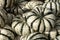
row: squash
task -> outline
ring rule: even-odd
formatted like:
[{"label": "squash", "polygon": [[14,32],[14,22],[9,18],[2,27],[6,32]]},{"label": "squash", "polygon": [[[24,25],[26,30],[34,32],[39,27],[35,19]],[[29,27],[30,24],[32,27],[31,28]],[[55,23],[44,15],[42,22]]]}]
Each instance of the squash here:
[{"label": "squash", "polygon": [[27,40],[48,40],[48,36],[47,38],[45,35],[38,32],[33,32],[35,33],[30,33],[32,34],[28,35]]},{"label": "squash", "polygon": [[44,3],[42,7],[43,7],[43,11],[46,9],[52,11],[55,16],[58,16],[60,13],[60,4],[57,2],[50,2],[52,1]]},{"label": "squash", "polygon": [[55,15],[51,12],[48,10],[44,13],[42,10],[42,7],[36,7],[30,12],[25,13],[24,12],[23,17],[27,16],[26,17],[28,25],[32,28],[34,32],[41,32],[39,33],[49,32],[53,27],[54,29],[55,21]]},{"label": "squash", "polygon": [[1,28],[0,36],[0,40],[14,40],[14,33],[12,29],[9,25],[5,25],[5,27],[3,28]]},{"label": "squash", "polygon": [[0,27],[4,27],[5,23],[7,23],[7,13],[4,9],[0,9]]},{"label": "squash", "polygon": [[12,24],[12,29],[15,30],[16,33],[21,36],[26,36],[30,34],[31,32],[30,26],[27,24],[25,18],[24,18],[19,15],[18,15],[13,19]]}]

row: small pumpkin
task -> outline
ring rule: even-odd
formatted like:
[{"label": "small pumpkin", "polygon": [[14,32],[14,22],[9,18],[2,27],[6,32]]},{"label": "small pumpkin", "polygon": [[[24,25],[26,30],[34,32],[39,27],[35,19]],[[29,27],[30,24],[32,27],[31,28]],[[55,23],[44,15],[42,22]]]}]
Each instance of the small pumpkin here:
[{"label": "small pumpkin", "polygon": [[24,18],[19,15],[18,15],[13,19],[12,24],[12,29],[14,29],[17,34],[21,36],[25,36],[31,33],[31,31],[30,27],[26,22],[25,18]]}]

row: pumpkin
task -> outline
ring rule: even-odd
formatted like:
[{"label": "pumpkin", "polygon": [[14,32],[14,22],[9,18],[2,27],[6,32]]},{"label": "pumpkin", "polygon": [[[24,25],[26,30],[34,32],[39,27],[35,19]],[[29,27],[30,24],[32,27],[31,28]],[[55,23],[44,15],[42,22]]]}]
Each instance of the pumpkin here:
[{"label": "pumpkin", "polygon": [[43,2],[39,1],[30,1],[26,4],[25,8],[29,10],[32,10],[35,6],[39,5],[42,6]]},{"label": "pumpkin", "polygon": [[48,40],[48,36],[47,38],[45,35],[38,32],[33,32],[35,33],[30,33],[32,34],[28,35],[27,40]]},{"label": "pumpkin", "polygon": [[60,13],[60,6],[58,2],[47,2],[45,3],[44,3],[42,7],[45,9],[43,10],[48,9],[46,10],[51,10],[55,16],[58,16]]},{"label": "pumpkin", "polygon": [[11,12],[16,15],[20,14],[21,16],[23,12],[24,13],[25,8],[24,10],[23,8],[25,4],[22,4],[26,2],[24,1],[16,0],[14,3],[13,7],[11,8]]},{"label": "pumpkin", "polygon": [[0,9],[0,27],[4,27],[4,26],[7,21],[7,14],[5,13],[7,13],[4,9]]},{"label": "pumpkin", "polygon": [[14,40],[14,33],[12,29],[9,25],[5,25],[5,27],[3,28],[1,28],[0,36],[0,40]]},{"label": "pumpkin", "polygon": [[24,18],[19,15],[17,15],[16,18],[13,19],[12,24],[12,29],[14,29],[17,34],[21,36],[25,36],[31,33],[31,31],[30,27],[26,22],[25,18]]},{"label": "pumpkin", "polygon": [[55,17],[53,13],[48,10],[44,13],[42,10],[42,7],[36,7],[31,11],[33,12],[28,12],[23,14],[23,17],[27,16],[26,17],[28,25],[32,28],[35,33],[36,31],[41,33],[48,32],[52,29],[50,28],[54,28],[54,23],[55,25],[54,21],[55,23]]}]

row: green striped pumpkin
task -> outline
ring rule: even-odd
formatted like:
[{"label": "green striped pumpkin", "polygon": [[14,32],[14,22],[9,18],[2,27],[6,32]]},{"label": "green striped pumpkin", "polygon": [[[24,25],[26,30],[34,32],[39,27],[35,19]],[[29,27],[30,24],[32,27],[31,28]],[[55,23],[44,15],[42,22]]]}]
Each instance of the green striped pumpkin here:
[{"label": "green striped pumpkin", "polygon": [[31,29],[32,28],[34,32],[37,31],[42,33],[47,31],[48,32],[52,29],[50,28],[54,28],[54,23],[55,25],[54,21],[55,23],[55,17],[53,13],[48,10],[47,11],[46,13],[42,12],[42,7],[36,7],[31,11],[33,12],[28,12],[23,14],[23,18],[24,17],[26,16],[27,22],[30,27],[31,25]]},{"label": "green striped pumpkin", "polygon": [[7,21],[7,13],[4,9],[0,9],[0,27],[4,27],[4,26]]},{"label": "green striped pumpkin", "polygon": [[12,27],[18,35],[23,36],[25,36],[31,33],[31,28],[30,27],[26,22],[25,18],[24,18],[19,15],[18,15],[13,19],[12,23]]},{"label": "green striped pumpkin", "polygon": [[32,33],[27,37],[27,40],[48,40],[48,38],[43,34],[36,32]]},{"label": "green striped pumpkin", "polygon": [[9,25],[5,25],[5,27],[3,28],[1,28],[0,36],[0,40],[14,40],[14,33],[12,29]]},{"label": "green striped pumpkin", "polygon": [[60,13],[60,6],[58,2],[53,2],[49,1],[49,2],[44,3],[42,7],[43,7],[43,11],[46,9],[52,11],[55,16],[58,16]]}]

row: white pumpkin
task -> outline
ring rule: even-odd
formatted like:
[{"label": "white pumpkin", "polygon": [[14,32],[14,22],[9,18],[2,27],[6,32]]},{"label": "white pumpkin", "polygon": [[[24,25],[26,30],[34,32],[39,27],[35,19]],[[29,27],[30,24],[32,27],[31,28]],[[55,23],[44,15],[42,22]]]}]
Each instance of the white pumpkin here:
[{"label": "white pumpkin", "polygon": [[7,14],[5,13],[7,13],[4,9],[0,9],[0,26],[3,27],[4,27],[4,26],[7,21]]},{"label": "white pumpkin", "polygon": [[26,17],[28,25],[34,30],[32,31],[36,32],[37,31],[41,33],[46,32],[48,32],[52,29],[50,28],[54,28],[55,23],[54,19],[55,21],[55,17],[53,13],[48,10],[44,13],[43,14],[42,7],[36,7],[31,11],[33,12],[28,12],[23,14],[23,17],[27,16]]},{"label": "white pumpkin", "polygon": [[60,4],[57,2],[48,2],[44,3],[42,7],[43,7],[44,10],[42,11],[47,11],[45,9],[52,11],[55,16],[58,16],[60,13]]},{"label": "white pumpkin", "polygon": [[47,37],[43,34],[37,32],[33,32],[35,33],[30,33],[32,34],[28,35],[27,40],[48,40],[48,37]]},{"label": "white pumpkin", "polygon": [[53,40],[60,40],[60,35],[59,35]]},{"label": "white pumpkin", "polygon": [[1,29],[0,35],[0,39],[2,40],[6,39],[4,40],[14,40],[14,33],[11,27],[7,25],[5,27]]},{"label": "white pumpkin", "polygon": [[23,36],[25,36],[31,33],[31,31],[30,27],[26,22],[24,18],[19,15],[17,15],[16,18],[13,19],[12,23],[12,27],[18,35]]}]

